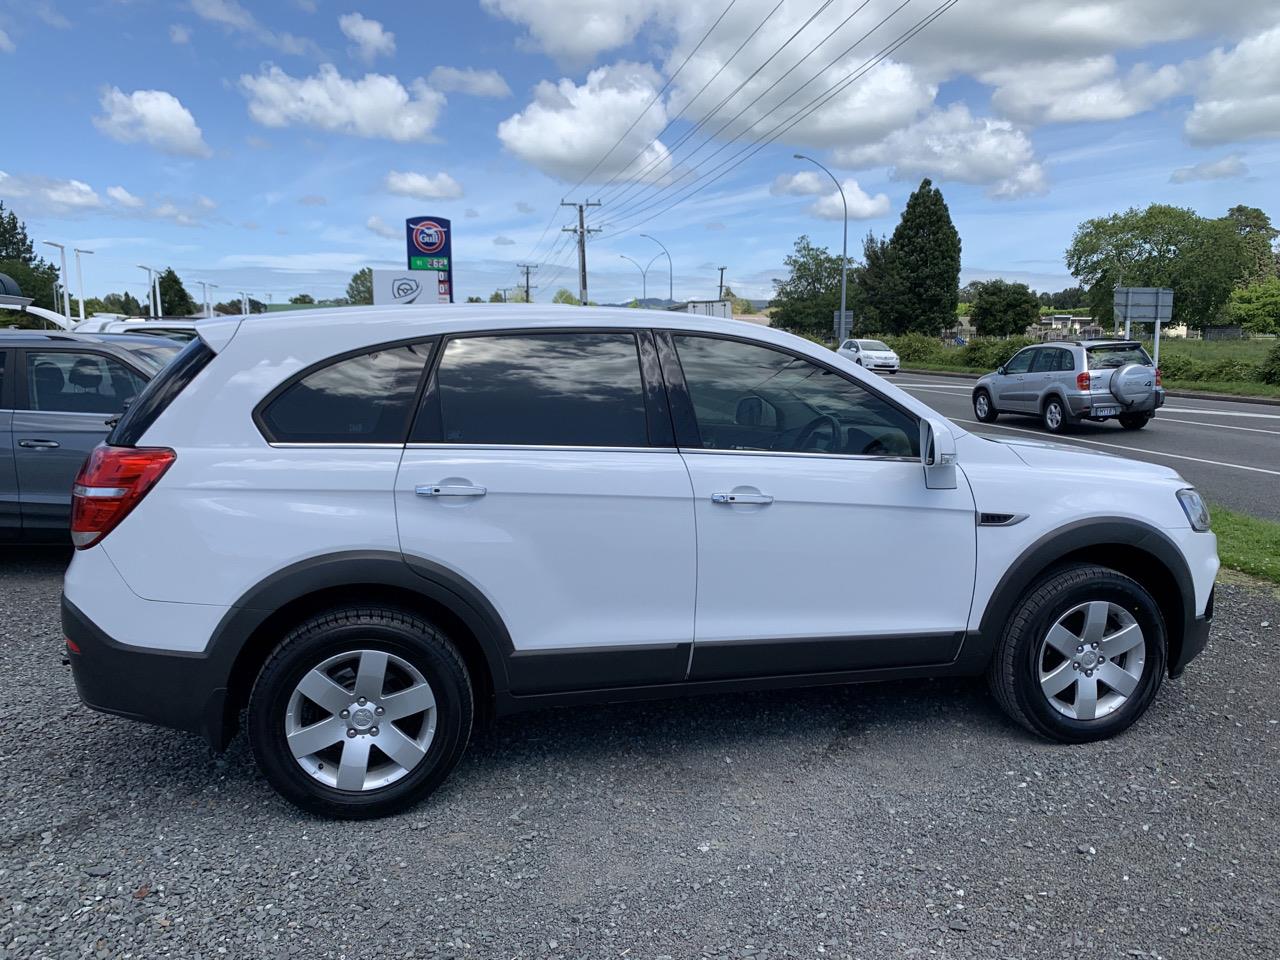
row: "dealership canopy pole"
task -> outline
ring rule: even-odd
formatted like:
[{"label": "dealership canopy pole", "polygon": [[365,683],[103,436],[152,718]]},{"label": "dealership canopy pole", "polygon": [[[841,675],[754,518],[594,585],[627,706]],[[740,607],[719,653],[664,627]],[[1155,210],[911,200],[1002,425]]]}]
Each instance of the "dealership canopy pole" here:
[{"label": "dealership canopy pole", "polygon": [[85,301],[84,292],[83,277],[81,265],[81,254],[87,254],[92,255],[95,251],[84,249],[74,248],[77,276],[79,300],[79,318],[81,322],[86,319],[84,301]]},{"label": "dealership canopy pole", "polygon": [[63,308],[62,313],[70,320],[69,289],[67,263],[65,252],[65,245],[51,241],[42,241],[44,244],[58,248],[60,252],[61,269],[60,276],[60,280],[62,291]]},{"label": "dealership canopy pole", "polygon": [[153,270],[149,266],[138,264],[138,268],[146,271],[148,278],[148,300],[150,301],[148,314],[151,318],[155,318],[156,314],[156,304],[155,300],[156,294],[156,288],[153,282]]}]

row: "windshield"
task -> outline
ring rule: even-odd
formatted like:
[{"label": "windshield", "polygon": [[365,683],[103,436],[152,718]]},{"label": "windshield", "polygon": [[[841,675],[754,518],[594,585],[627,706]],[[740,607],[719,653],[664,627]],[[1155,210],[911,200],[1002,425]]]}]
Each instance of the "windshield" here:
[{"label": "windshield", "polygon": [[861,340],[857,342],[863,350],[890,352],[890,348],[883,342],[876,340]]},{"label": "windshield", "polygon": [[1090,368],[1097,369],[1117,368],[1129,363],[1152,365],[1152,360],[1141,345],[1132,343],[1119,343],[1094,346],[1087,348]]}]

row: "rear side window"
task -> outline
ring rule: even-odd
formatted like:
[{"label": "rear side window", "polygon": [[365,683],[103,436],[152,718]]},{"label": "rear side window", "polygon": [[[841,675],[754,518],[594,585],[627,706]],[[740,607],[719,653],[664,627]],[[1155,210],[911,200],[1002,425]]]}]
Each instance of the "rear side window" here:
[{"label": "rear side window", "polygon": [[449,341],[440,360],[435,383],[415,433],[415,440],[464,444],[634,447],[648,445],[645,397],[636,337],[631,333],[550,333],[546,334],[466,337]]},{"label": "rear side window", "polygon": [[30,411],[99,414],[120,414],[138,396],[145,384],[145,380],[118,360],[97,354],[66,351],[30,351],[26,353],[28,406]]},{"label": "rear side window", "polygon": [[173,401],[214,357],[215,353],[203,340],[194,339],[180,353],[152,379],[126,411],[108,437],[107,443],[117,446],[136,446],[145,432]]},{"label": "rear side window", "polygon": [[284,443],[404,443],[420,382],[431,354],[431,342],[381,348],[340,359],[300,376],[268,398],[257,414],[258,424],[269,441]]}]

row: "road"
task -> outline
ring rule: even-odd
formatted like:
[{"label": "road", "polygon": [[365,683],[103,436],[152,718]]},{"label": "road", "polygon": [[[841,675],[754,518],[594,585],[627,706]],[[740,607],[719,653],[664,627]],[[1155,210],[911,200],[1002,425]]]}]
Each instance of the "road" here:
[{"label": "road", "polygon": [[1154,420],[1142,431],[1126,431],[1113,421],[1102,424],[1084,423],[1066,434],[1051,438],[1035,418],[1003,414],[996,424],[982,424],[974,418],[970,400],[973,380],[903,373],[890,380],[961,426],[975,433],[997,436],[1037,437],[1173,467],[1206,495],[1210,502],[1259,517],[1280,521],[1280,406],[1224,401],[1169,398]]}]

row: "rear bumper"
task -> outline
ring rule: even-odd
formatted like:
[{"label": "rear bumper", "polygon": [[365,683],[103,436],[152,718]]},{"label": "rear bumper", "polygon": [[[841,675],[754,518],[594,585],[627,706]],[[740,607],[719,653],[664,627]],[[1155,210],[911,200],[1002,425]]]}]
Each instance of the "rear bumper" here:
[{"label": "rear bumper", "polygon": [[1164,404],[1165,398],[1163,389],[1154,391],[1149,401],[1126,407],[1109,394],[1067,394],[1068,404],[1073,415],[1077,417],[1090,417],[1095,407],[1115,407],[1118,413],[1108,415],[1108,417],[1131,414],[1152,414]]},{"label": "rear bumper", "polygon": [[217,750],[225,747],[229,732],[225,722],[226,680],[204,654],[153,650],[122,644],[113,639],[64,596],[61,605],[62,625],[77,690],[84,704],[98,711],[199,734]]}]

